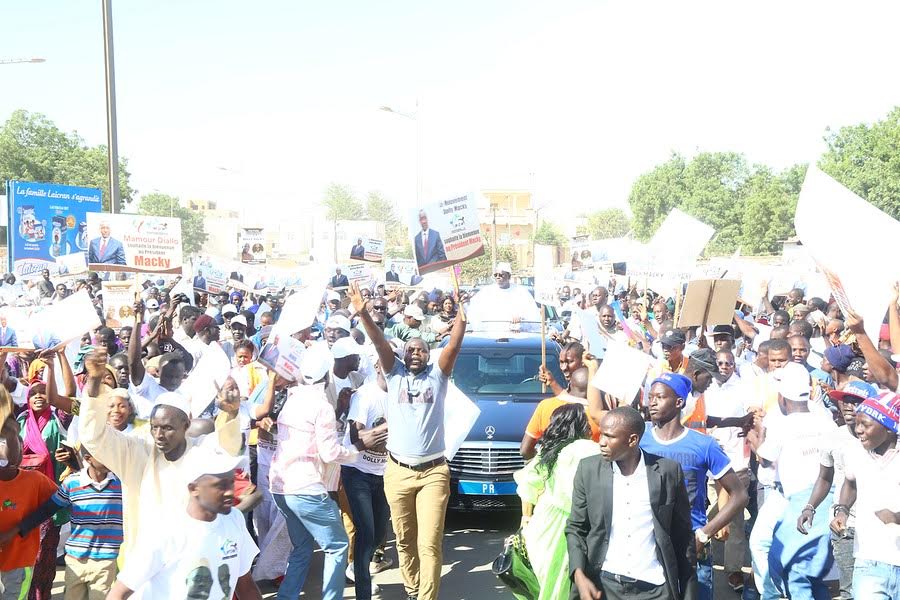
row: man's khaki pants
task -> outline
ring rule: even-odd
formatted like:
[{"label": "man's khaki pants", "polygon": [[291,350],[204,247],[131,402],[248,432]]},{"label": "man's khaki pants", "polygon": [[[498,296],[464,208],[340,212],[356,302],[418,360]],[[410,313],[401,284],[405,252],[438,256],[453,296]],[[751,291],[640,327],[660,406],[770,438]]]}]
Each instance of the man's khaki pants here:
[{"label": "man's khaki pants", "polygon": [[348,563],[352,563],[354,558],[355,529],[348,499],[342,481],[338,493],[337,500],[341,515],[343,524],[349,540],[348,557]]},{"label": "man's khaki pants", "polygon": [[117,572],[116,559],[105,560],[81,559],[66,555],[65,560],[66,567],[65,572],[65,600],[105,600],[116,578]]},{"label": "man's khaki pants", "polygon": [[385,492],[391,512],[391,518],[395,534],[400,568],[407,594],[417,596],[418,600],[436,600],[438,596],[442,563],[442,546],[445,514],[449,496],[450,473],[448,465],[444,463],[422,471],[415,471],[401,466],[389,459],[384,477]]}]

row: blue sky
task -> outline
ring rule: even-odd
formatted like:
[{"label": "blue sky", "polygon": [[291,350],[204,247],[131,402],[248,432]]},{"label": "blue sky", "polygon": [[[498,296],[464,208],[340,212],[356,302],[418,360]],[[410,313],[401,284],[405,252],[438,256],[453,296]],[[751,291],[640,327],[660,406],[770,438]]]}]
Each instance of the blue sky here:
[{"label": "blue sky", "polygon": [[[417,103],[424,200],[476,189],[534,186],[538,203],[568,208],[546,215],[552,218],[608,206],[624,206],[633,178],[676,151],[733,150],[778,167],[813,159],[822,151],[824,128],[878,119],[900,101],[900,78],[895,76],[900,45],[894,29],[900,18],[897,2],[696,2],[458,1],[450,3],[401,1],[261,2],[131,0],[114,2],[120,154],[129,157],[133,185],[141,192],[159,191],[296,214],[318,202],[329,181],[347,182],[360,192],[377,188],[406,208],[416,204],[416,123],[376,110],[382,104],[413,112]],[[90,144],[106,142],[100,4],[93,0],[47,0],[4,4],[0,58],[42,56],[46,64],[0,65],[5,90],[0,96],[0,119],[19,107],[45,113],[65,130],[77,130]]]}]

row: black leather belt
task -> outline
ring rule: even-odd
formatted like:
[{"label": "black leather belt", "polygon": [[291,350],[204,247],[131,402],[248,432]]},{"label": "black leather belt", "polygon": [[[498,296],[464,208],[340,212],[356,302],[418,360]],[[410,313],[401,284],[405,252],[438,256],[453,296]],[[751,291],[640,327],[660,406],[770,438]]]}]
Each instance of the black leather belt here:
[{"label": "black leather belt", "polygon": [[400,466],[415,471],[423,471],[445,463],[447,459],[443,456],[437,458],[426,462],[415,465],[404,463],[398,460],[391,454],[388,455],[391,461]]},{"label": "black leather belt", "polygon": [[601,578],[611,580],[623,585],[629,585],[642,590],[651,590],[660,586],[641,580],[607,571],[601,571]]}]

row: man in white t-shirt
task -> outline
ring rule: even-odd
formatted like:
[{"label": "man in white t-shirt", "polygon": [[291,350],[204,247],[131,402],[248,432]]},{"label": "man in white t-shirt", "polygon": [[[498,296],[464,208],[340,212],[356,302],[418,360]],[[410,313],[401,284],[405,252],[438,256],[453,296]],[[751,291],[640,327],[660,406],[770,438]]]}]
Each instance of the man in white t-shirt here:
[{"label": "man in white t-shirt", "polygon": [[[777,409],[778,417],[769,414],[763,421],[764,429],[761,441],[752,437],[751,442],[762,466],[775,466],[775,485],[758,514],[750,539],[750,545],[755,583],[765,598],[777,598],[776,581],[781,584],[781,591],[804,597],[823,597],[815,594],[828,594],[823,579],[827,572],[819,572],[818,567],[825,567],[825,559],[820,566],[807,560],[807,556],[799,554],[787,556],[783,549],[771,552],[776,529],[781,521],[785,520],[791,524],[780,529],[779,535],[793,529],[800,509],[793,513],[790,507],[795,496],[805,503],[817,478],[820,452],[827,444],[827,439],[837,427],[829,416],[809,410],[812,383],[808,371],[798,363],[790,362],[771,374],[778,392]],[[781,564],[783,572],[777,573],[770,571],[770,564]]]},{"label": "man in white t-shirt", "polygon": [[900,483],[900,458],[897,447],[898,422],[900,418],[900,395],[892,392],[884,392],[876,399],[866,399],[857,410],[856,432],[861,445],[851,448],[845,455],[845,482],[840,491],[839,503],[835,504],[831,530],[842,536],[846,531],[850,508],[856,506],[853,588],[854,599],[889,599],[900,598]]},{"label": "man in white t-shirt", "polygon": [[132,558],[120,572],[107,600],[123,600],[131,597],[152,600],[167,598],[223,599],[254,600],[263,598],[249,572],[258,549],[248,531],[242,514],[234,509],[234,470],[242,463],[242,458],[230,455],[220,449],[203,447],[190,454],[185,461],[183,472],[190,497],[186,513],[173,515],[171,521],[154,530],[147,529]]}]

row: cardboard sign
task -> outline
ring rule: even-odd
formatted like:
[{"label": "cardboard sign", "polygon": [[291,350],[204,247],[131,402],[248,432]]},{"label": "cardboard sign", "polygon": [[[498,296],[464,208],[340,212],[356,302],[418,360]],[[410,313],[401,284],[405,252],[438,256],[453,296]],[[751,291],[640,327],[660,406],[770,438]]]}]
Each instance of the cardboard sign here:
[{"label": "cardboard sign", "polygon": [[[891,245],[900,239],[900,223],[846,188],[814,166],[810,166],[800,193],[795,218],[796,232],[803,245],[818,264],[828,280],[833,294],[840,304],[842,311],[851,309],[863,318],[866,332],[872,341],[877,344],[879,331],[890,299],[892,285],[898,280],[897,269],[886,263]],[[839,219],[842,230],[856,232],[850,251],[845,244],[835,243],[833,232],[835,218]]]},{"label": "cardboard sign", "polygon": [[480,415],[481,411],[477,404],[470,399],[452,382],[448,382],[448,386],[444,408],[444,436],[445,448],[444,455],[448,461],[453,459]]},{"label": "cardboard sign", "polygon": [[242,263],[257,264],[266,263],[265,231],[261,228],[242,228],[240,234],[240,259]]},{"label": "cardboard sign", "polygon": [[735,307],[741,285],[741,281],[735,280],[710,279],[706,280],[693,280],[688,283],[676,325],[677,328],[704,326],[706,330],[711,330],[715,325],[726,324],[731,324],[733,320]]},{"label": "cardboard sign", "polygon": [[713,228],[677,209],[672,210],[644,249],[634,248],[635,257],[627,261],[627,275],[638,281],[645,280],[650,288],[660,293],[667,294],[675,290],[680,282],[691,280],[697,259],[715,232]]},{"label": "cardboard sign", "polygon": [[569,245],[570,259],[570,267],[571,271],[577,271],[591,269],[593,268],[594,260],[592,254],[592,245],[589,236],[585,235],[572,238]]},{"label": "cardboard sign", "polygon": [[86,289],[81,290],[56,303],[45,308],[39,312],[32,313],[33,318],[39,314],[35,334],[57,341],[56,347],[61,347],[73,340],[79,339],[82,335],[101,326],[100,318]]},{"label": "cardboard sign", "polygon": [[283,377],[295,382],[302,377],[300,367],[302,356],[305,351],[305,347],[303,343],[288,335],[277,334],[273,332],[261,350],[258,359],[260,363],[276,372]]},{"label": "cardboard sign", "polygon": [[384,241],[376,239],[359,237],[355,241],[351,247],[349,257],[352,260],[357,260],[376,263],[382,263],[384,256]]},{"label": "cardboard sign", "polygon": [[582,332],[582,341],[586,350],[598,358],[603,359],[610,341],[600,330],[600,326],[597,309],[592,306],[586,310],[576,309],[572,312],[577,314],[578,322]]},{"label": "cardboard sign", "polygon": [[118,271],[148,273],[180,274],[182,270],[182,254],[181,221],[177,218],[124,214],[89,213],[87,218],[88,248],[88,264],[92,271]]},{"label": "cardboard sign", "polygon": [[362,263],[352,263],[342,268],[349,281],[353,282],[357,282],[361,285],[371,281],[372,279],[371,269],[369,265]]},{"label": "cardboard sign", "polygon": [[85,273],[88,271],[85,253],[80,252],[73,253],[56,257],[56,263],[58,271],[60,275],[77,275]]},{"label": "cardboard sign", "polygon": [[419,275],[423,275],[483,255],[485,250],[480,228],[476,199],[472,194],[429,204],[411,211],[409,217],[409,230]]},{"label": "cardboard sign", "polygon": [[103,312],[106,326],[116,329],[134,322],[133,304],[135,300],[133,283],[129,282],[122,282],[102,281],[103,301]]},{"label": "cardboard sign", "polygon": [[320,274],[311,276],[310,283],[307,287],[288,296],[285,301],[279,320],[275,323],[272,333],[288,336],[303,330],[311,326],[317,315],[322,301],[325,290],[324,277]]},{"label": "cardboard sign", "polygon": [[218,391],[230,374],[231,364],[223,349],[216,343],[210,343],[206,348],[197,364],[193,366],[191,372],[179,388],[181,394],[190,399],[192,416],[199,417],[216,398]]},{"label": "cardboard sign", "polygon": [[607,347],[605,357],[590,384],[595,387],[627,403],[631,402],[640,389],[652,362],[651,356],[624,343],[611,341]]}]

